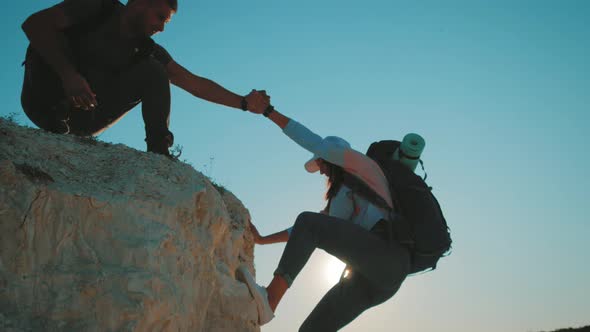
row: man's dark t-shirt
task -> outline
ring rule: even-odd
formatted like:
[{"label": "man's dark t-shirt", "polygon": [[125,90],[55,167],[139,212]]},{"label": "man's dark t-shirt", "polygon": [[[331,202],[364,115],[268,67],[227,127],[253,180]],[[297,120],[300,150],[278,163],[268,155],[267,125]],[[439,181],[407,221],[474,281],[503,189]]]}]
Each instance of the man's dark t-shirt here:
[{"label": "man's dark t-shirt", "polygon": [[[92,81],[96,80],[100,81],[107,80],[111,75],[116,75],[135,63],[142,56],[150,56],[165,66],[172,60],[170,54],[161,46],[155,43],[149,38],[129,40],[124,38],[119,30],[120,28],[119,20],[124,5],[116,0],[64,0],[63,5],[64,10],[74,25],[65,32],[72,49],[72,59],[77,65],[83,76]],[[137,54],[141,52],[145,54]]]}]

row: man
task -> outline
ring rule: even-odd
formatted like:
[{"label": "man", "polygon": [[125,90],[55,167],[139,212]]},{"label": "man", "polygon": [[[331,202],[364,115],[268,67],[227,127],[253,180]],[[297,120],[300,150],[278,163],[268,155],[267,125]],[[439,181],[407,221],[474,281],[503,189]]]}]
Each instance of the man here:
[{"label": "man", "polygon": [[243,97],[227,90],[215,82],[195,75],[174,61],[167,51],[150,38],[163,30],[177,9],[177,0],[129,0],[126,6],[116,0],[65,0],[57,5],[33,14],[23,23],[22,27],[30,42],[25,63],[25,75],[21,99],[23,109],[32,122],[41,128],[56,133],[69,133],[83,136],[98,135],[115,123],[141,101],[146,133],[147,151],[168,155],[173,142],[173,136],[169,129],[170,103],[170,82],[199,98],[246,111],[249,105],[269,103],[266,93],[253,90],[249,95]]}]

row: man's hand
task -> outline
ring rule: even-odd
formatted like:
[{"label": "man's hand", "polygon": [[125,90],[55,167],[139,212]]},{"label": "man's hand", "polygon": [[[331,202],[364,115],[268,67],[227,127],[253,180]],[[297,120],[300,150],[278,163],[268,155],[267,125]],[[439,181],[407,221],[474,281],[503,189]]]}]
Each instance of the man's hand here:
[{"label": "man's hand", "polygon": [[67,99],[71,106],[78,109],[91,110],[95,108],[98,104],[96,100],[96,96],[90,87],[88,83],[84,77],[77,73],[73,73],[62,77],[64,91]]},{"label": "man's hand", "polygon": [[270,105],[270,96],[267,95],[265,90],[253,90],[245,97],[248,104],[248,110],[253,113],[258,114],[262,114],[266,108]]}]

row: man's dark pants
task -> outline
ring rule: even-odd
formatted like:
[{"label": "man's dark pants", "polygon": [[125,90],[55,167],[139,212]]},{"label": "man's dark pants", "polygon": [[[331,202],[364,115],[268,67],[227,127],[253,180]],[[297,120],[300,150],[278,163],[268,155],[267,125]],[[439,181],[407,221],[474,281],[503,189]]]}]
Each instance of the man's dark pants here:
[{"label": "man's dark pants", "polygon": [[150,57],[145,58],[120,72],[107,74],[103,71],[97,70],[87,70],[85,76],[91,88],[95,92],[98,105],[93,111],[71,110],[64,95],[61,79],[39,57],[29,56],[25,66],[25,73],[21,101],[24,111],[32,122],[40,128],[56,133],[69,133],[82,136],[89,136],[98,135],[114,124],[136,105],[142,102],[142,113],[145,126],[148,151],[166,154],[173,141],[173,134],[168,130],[170,113],[170,83],[165,68],[161,63]]}]

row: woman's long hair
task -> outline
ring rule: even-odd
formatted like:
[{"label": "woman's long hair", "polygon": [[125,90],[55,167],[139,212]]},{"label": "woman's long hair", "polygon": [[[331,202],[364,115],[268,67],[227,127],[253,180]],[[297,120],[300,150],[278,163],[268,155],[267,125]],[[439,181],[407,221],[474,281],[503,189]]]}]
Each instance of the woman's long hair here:
[{"label": "woman's long hair", "polygon": [[352,190],[354,194],[358,194],[373,204],[384,209],[389,209],[389,208],[385,200],[377,194],[362,181],[346,171],[340,166],[324,161],[324,162],[328,167],[328,171],[327,190],[325,196],[326,201],[328,201],[325,211],[329,213],[330,204],[333,197],[335,197],[343,184]]}]

